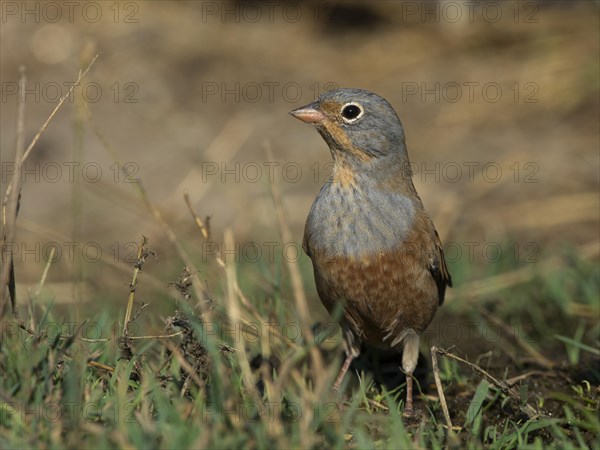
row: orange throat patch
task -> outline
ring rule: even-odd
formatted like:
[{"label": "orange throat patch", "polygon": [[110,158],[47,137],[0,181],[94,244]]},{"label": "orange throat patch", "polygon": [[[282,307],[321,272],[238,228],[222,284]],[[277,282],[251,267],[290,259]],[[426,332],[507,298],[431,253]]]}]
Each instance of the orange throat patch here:
[{"label": "orange throat patch", "polygon": [[355,182],[355,175],[354,170],[350,168],[347,164],[335,164],[334,170],[332,179],[333,183],[339,184],[343,187],[348,187],[352,186]]}]

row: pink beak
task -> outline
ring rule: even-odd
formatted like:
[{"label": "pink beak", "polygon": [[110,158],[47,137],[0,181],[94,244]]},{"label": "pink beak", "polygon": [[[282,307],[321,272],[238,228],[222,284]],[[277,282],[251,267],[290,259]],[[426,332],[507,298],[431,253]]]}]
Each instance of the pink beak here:
[{"label": "pink beak", "polygon": [[301,107],[290,112],[290,114],[302,121],[307,123],[311,123],[318,124],[324,121],[326,117],[318,108],[318,104],[319,103],[315,102],[302,107]]}]

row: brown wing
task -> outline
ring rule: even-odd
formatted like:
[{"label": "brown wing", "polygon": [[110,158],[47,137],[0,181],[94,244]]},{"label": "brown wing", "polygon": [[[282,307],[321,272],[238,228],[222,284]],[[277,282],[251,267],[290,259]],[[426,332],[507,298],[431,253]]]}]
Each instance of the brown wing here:
[{"label": "brown wing", "polygon": [[447,267],[443,250],[442,244],[437,231],[430,217],[425,211],[421,200],[414,187],[411,179],[411,187],[422,213],[421,218],[424,219],[426,230],[428,227],[428,233],[430,241],[430,245],[433,244],[433,247],[430,251],[428,264],[428,268],[436,283],[438,292],[438,299],[439,305],[443,304],[445,295],[446,287],[452,287],[452,283],[451,276]]},{"label": "brown wing", "polygon": [[430,259],[430,265],[429,269],[436,283],[438,290],[439,305],[441,305],[444,301],[446,287],[452,287],[452,283],[451,276],[448,270],[445,259],[441,242],[438,234],[432,224],[433,231],[435,236],[434,241],[435,248],[434,253]]}]

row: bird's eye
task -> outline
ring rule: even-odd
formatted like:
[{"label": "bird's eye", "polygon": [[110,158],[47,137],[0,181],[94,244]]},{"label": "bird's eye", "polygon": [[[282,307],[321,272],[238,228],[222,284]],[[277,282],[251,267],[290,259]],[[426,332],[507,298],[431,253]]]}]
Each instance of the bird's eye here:
[{"label": "bird's eye", "polygon": [[363,110],[361,106],[355,103],[350,103],[343,106],[341,113],[345,121],[349,123],[353,122],[363,115]]}]

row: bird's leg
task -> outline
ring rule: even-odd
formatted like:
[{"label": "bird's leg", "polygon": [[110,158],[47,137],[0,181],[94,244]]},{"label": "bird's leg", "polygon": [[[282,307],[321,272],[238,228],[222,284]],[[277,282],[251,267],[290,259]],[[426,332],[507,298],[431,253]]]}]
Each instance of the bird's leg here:
[{"label": "bird's leg", "polygon": [[411,331],[406,337],[404,341],[402,363],[402,367],[406,375],[406,401],[403,415],[407,416],[411,416],[414,414],[413,403],[413,380],[412,375],[417,365],[419,346],[419,335]]},{"label": "bird's leg", "polygon": [[406,373],[406,397],[405,408],[403,414],[406,416],[412,416],[414,413],[412,392],[413,388],[413,383],[412,374]]},{"label": "bird's leg", "polygon": [[348,352],[345,360],[339,372],[334,384],[332,388],[333,392],[338,392],[342,382],[346,374],[349,369],[351,363],[356,356],[353,352]]}]

